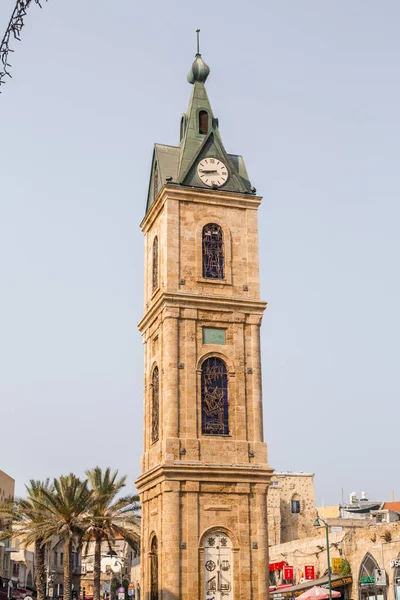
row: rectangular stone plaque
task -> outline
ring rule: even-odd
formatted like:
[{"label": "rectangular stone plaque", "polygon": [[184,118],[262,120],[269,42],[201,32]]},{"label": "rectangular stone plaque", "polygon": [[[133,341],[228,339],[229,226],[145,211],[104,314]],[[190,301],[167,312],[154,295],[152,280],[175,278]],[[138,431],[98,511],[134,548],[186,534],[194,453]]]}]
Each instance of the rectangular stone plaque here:
[{"label": "rectangular stone plaque", "polygon": [[209,344],[222,345],[226,344],[226,330],[221,328],[217,328],[203,327],[203,344]]}]

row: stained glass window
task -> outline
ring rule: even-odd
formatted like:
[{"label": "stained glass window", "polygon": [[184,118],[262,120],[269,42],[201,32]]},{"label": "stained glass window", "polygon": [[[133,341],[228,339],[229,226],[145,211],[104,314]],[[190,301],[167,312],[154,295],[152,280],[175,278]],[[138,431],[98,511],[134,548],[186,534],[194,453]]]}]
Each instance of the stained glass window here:
[{"label": "stained glass window", "polygon": [[157,235],[154,239],[153,244],[153,255],[152,276],[152,285],[153,293],[158,287],[158,238]]},{"label": "stained glass window", "polygon": [[159,371],[157,366],[153,369],[152,382],[152,419],[151,438],[153,443],[159,439]]},{"label": "stained glass window", "polygon": [[201,372],[201,384],[202,426],[202,434],[209,434],[222,435],[229,433],[228,410],[228,375],[225,363],[220,359],[216,357],[210,357],[203,362]]},{"label": "stained glass window", "polygon": [[150,588],[151,586],[150,595],[150,600],[158,600],[159,595],[158,592],[158,541],[156,536],[153,536],[151,543],[151,550],[150,554],[151,562],[151,575]]},{"label": "stained glass window", "polygon": [[203,266],[202,273],[204,278],[217,279],[224,279],[224,260],[223,237],[223,233],[221,227],[215,224],[208,224],[203,227],[202,242],[202,254]]}]

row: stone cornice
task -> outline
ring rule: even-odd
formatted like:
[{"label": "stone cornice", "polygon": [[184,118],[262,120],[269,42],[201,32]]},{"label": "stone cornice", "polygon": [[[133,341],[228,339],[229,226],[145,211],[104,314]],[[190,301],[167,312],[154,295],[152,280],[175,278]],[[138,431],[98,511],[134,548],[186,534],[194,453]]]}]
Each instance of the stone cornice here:
[{"label": "stone cornice", "polygon": [[230,192],[225,192],[221,190],[210,190],[199,188],[190,188],[173,184],[166,184],[162,189],[141,223],[140,226],[143,232],[147,231],[157,217],[167,199],[197,203],[238,208],[243,208],[257,210],[261,202],[262,198],[259,196]]},{"label": "stone cornice", "polygon": [[148,310],[138,325],[139,330],[142,331],[158,316],[161,310],[168,307],[196,309],[220,311],[251,313],[256,313],[261,317],[268,304],[264,301],[244,299],[236,297],[222,297],[194,294],[182,292],[167,292],[160,295],[154,303]]},{"label": "stone cornice", "polygon": [[274,470],[267,464],[256,464],[252,465],[244,464],[207,464],[195,462],[183,461],[176,461],[172,463],[165,463],[154,468],[139,476],[135,483],[136,486],[141,493],[166,480],[171,481],[192,481],[208,483],[251,483],[259,485],[268,485]]}]

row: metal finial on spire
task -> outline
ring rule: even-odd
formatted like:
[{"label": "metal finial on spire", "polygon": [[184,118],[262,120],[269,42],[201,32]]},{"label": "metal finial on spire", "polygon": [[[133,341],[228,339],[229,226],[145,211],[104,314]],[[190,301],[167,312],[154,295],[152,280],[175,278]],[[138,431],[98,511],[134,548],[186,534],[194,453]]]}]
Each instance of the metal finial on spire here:
[{"label": "metal finial on spire", "polygon": [[194,61],[190,70],[187,78],[190,84],[194,84],[195,82],[204,83],[206,80],[210,72],[210,68],[208,66],[203,60],[200,53],[199,38],[200,29],[196,29],[197,39],[197,52]]},{"label": "metal finial on spire", "polygon": [[200,55],[199,39],[200,29],[198,29],[200,28],[196,29],[197,39],[197,54]]}]

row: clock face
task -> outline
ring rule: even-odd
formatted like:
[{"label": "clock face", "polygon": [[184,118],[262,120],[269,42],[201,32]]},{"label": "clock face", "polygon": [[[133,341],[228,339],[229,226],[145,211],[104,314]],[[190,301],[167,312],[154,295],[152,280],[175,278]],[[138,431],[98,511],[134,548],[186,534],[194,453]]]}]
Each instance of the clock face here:
[{"label": "clock face", "polygon": [[197,167],[197,174],[200,180],[206,185],[210,187],[216,186],[219,187],[223,186],[227,181],[229,177],[228,169],[223,162],[216,158],[206,158],[200,161]]}]

